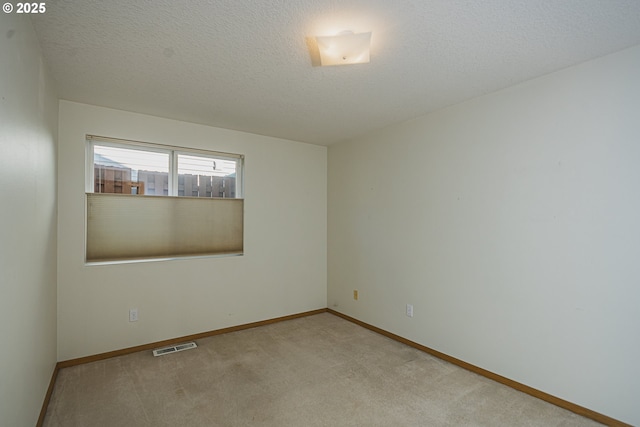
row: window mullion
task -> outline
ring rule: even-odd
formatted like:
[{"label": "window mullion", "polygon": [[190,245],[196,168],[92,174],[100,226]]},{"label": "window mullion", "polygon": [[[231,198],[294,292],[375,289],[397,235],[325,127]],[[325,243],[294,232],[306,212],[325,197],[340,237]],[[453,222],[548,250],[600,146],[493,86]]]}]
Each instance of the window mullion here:
[{"label": "window mullion", "polygon": [[178,156],[175,150],[172,150],[170,153],[169,182],[169,196],[178,196]]}]

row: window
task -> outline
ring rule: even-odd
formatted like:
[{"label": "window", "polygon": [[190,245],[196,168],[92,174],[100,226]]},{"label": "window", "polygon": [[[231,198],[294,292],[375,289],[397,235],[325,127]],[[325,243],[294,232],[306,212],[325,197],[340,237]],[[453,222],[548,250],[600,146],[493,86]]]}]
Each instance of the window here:
[{"label": "window", "polygon": [[221,254],[241,254],[243,250],[243,215],[242,178],[243,156],[239,155],[188,149],[92,136],[87,136],[87,181],[86,262],[95,262]]},{"label": "window", "polygon": [[232,198],[241,197],[241,187],[240,174],[242,157],[237,155],[200,151],[191,151],[170,147],[163,147],[146,144],[109,140],[96,137],[88,137],[88,157],[93,180],[88,186],[88,192],[147,195],[199,197],[213,197]]}]

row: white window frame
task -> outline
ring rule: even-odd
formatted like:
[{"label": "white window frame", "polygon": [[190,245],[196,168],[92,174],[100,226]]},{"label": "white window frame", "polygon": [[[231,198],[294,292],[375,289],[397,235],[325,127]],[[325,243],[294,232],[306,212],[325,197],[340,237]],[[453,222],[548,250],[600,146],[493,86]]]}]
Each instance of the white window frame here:
[{"label": "white window frame", "polygon": [[158,195],[154,197],[190,197],[188,196],[178,196],[178,155],[194,155],[216,159],[230,160],[236,162],[236,198],[241,200],[244,196],[243,176],[244,162],[244,155],[197,149],[134,141],[91,135],[86,135],[85,193],[93,193],[95,188],[94,163],[94,149],[95,145],[107,146],[126,149],[138,149],[142,151],[148,151],[169,154],[168,171],[168,196]]}]

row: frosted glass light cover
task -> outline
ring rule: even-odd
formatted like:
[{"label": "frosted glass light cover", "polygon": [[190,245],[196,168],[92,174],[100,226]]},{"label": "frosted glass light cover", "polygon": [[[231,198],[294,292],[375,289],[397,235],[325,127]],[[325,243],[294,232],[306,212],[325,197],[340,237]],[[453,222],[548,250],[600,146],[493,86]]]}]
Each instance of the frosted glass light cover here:
[{"label": "frosted glass light cover", "polygon": [[334,36],[317,36],[316,39],[320,56],[321,66],[335,65],[340,65],[364,63],[370,62],[370,48],[371,32],[355,34],[350,32],[341,34]]}]

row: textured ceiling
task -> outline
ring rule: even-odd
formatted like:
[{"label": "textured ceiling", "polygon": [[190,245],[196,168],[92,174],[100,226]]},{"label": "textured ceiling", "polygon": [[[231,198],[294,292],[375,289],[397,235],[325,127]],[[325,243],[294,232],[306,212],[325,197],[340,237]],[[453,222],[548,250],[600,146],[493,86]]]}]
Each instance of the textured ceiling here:
[{"label": "textured ceiling", "polygon": [[[640,43],[640,0],[224,0],[206,1],[184,0],[48,0],[46,14],[31,16],[48,64],[57,82],[60,98],[75,101],[323,145],[342,141],[520,82]],[[356,32],[372,31],[371,64],[327,67],[314,66],[307,39],[315,35],[332,35],[346,29]]]}]

